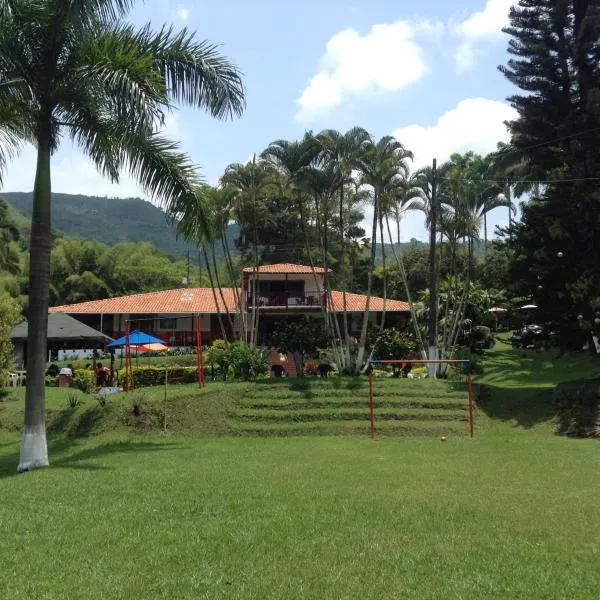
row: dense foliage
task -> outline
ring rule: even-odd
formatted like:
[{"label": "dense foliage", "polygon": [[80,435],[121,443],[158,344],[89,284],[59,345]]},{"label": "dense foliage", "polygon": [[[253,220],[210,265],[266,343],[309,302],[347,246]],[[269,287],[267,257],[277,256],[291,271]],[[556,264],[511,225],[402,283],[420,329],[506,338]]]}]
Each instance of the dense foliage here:
[{"label": "dense foliage", "polygon": [[510,246],[514,254],[511,275],[521,293],[534,295],[543,319],[562,329],[572,328],[579,313],[589,318],[600,301],[600,196],[597,183],[600,161],[598,150],[600,139],[600,9],[597,2],[590,0],[557,2],[553,0],[523,0],[510,11],[510,27],[505,30],[511,37],[508,50],[512,57],[502,71],[521,91],[509,99],[520,115],[510,125],[513,147],[506,150],[514,162],[524,165],[527,178],[543,181],[529,203],[524,206],[522,219],[511,232]]},{"label": "dense foliage", "polygon": [[19,306],[16,301],[6,295],[0,294],[0,386],[5,384],[8,373],[14,366],[13,346],[9,337],[10,332],[17,323],[19,319],[20,313]]}]

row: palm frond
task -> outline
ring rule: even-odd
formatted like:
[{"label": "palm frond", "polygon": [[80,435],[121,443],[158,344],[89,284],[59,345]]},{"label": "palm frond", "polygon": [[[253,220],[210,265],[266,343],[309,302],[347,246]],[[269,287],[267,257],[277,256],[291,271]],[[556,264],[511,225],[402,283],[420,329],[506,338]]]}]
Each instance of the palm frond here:
[{"label": "palm frond", "polygon": [[191,162],[186,154],[179,152],[177,143],[167,140],[157,133],[146,135],[142,133],[128,133],[120,141],[120,151],[121,155],[119,162],[151,197],[159,201],[165,208],[168,214],[173,215],[183,211],[188,203],[196,196],[197,188],[202,183],[197,169]]},{"label": "palm frond", "polygon": [[65,0],[53,0],[60,5],[66,5],[66,17],[71,23],[80,24],[87,26],[95,24],[99,21],[103,23],[113,23],[126,15],[135,4],[136,0]]},{"label": "palm frond", "polygon": [[154,58],[154,65],[164,79],[170,96],[176,101],[208,110],[213,117],[225,119],[240,115],[245,107],[245,93],[241,75],[236,66],[218,52],[217,46],[207,41],[195,42],[193,34],[184,29],[175,33],[172,28],[163,28],[158,33],[152,32],[151,26],[147,25],[134,35],[140,48]]}]

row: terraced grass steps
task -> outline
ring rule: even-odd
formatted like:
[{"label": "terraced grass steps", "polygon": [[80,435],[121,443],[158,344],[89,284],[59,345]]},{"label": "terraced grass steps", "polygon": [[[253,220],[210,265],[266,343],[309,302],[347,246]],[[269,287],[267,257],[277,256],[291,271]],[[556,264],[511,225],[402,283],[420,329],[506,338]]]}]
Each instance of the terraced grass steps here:
[{"label": "terraced grass steps", "polygon": [[[337,398],[326,400],[319,397],[310,399],[302,398],[295,400],[291,398],[286,398],[282,400],[241,400],[236,406],[252,409],[277,410],[324,408],[359,408],[363,410],[368,407],[368,403],[365,399]],[[428,400],[424,398],[375,399],[375,408],[408,408],[455,409],[463,410],[466,406],[465,401],[445,400]]]},{"label": "terraced grass steps", "polygon": [[[239,398],[229,406],[227,413],[229,426],[236,433],[244,435],[366,435],[370,432],[369,393],[367,378],[335,378],[321,379],[305,378],[293,380],[274,380],[250,384]],[[468,435],[467,394],[466,385],[456,381],[390,379],[375,379],[374,386],[375,422],[377,434],[407,436]]]},{"label": "terraced grass steps", "polygon": [[[308,422],[295,422],[279,424],[275,430],[273,424],[252,422],[248,423],[238,422],[232,425],[232,429],[238,434],[245,435],[276,436],[299,435],[370,435],[369,421],[357,421],[353,420],[341,422],[324,421]],[[442,435],[465,436],[466,424],[451,421],[445,422],[431,422],[425,423],[416,421],[408,423],[401,421],[381,421],[376,424],[376,435],[413,436],[419,436],[438,437]]]},{"label": "terraced grass steps", "polygon": [[[302,421],[307,422],[311,421],[344,420],[369,420],[370,414],[366,410],[346,409],[329,410],[325,409],[301,410],[267,410],[257,409],[255,410],[241,410],[234,414],[235,418],[242,421],[258,421],[276,423],[284,423],[292,421]],[[418,411],[411,409],[387,410],[375,409],[376,420],[420,420],[424,421],[437,420],[460,420],[466,418],[461,412],[435,409]]]}]

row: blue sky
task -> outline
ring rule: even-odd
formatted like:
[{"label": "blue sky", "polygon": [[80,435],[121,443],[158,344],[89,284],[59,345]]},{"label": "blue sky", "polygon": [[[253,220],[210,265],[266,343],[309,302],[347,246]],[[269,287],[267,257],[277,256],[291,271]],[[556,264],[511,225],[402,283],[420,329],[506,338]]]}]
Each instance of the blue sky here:
[{"label": "blue sky", "polygon": [[[200,166],[207,182],[215,183],[229,162],[244,162],[274,139],[300,137],[305,131],[332,128],[344,130],[359,124],[377,137],[391,133],[415,153],[415,167],[430,162],[435,155],[442,162],[453,152],[473,149],[483,153],[493,150],[498,140],[508,140],[503,122],[515,116],[505,98],[515,91],[496,68],[506,62],[506,37],[500,29],[507,24],[508,9],[514,0],[415,1],[411,0],[221,0],[145,1],[131,13],[131,20],[140,25],[149,20],[157,27],[165,23],[197,31],[197,36],[222,45],[222,52],[238,65],[243,74],[247,92],[247,109],[242,117],[232,122],[217,122],[197,111],[183,107],[168,118],[167,131]],[[67,140],[53,159],[53,191],[125,197],[145,195],[125,176],[118,186],[105,181]],[[10,167],[3,191],[31,191],[33,183],[34,149],[29,149]],[[422,216],[418,213],[407,216],[402,237],[426,239]],[[507,222],[506,210],[500,209],[489,218],[489,229]]]}]

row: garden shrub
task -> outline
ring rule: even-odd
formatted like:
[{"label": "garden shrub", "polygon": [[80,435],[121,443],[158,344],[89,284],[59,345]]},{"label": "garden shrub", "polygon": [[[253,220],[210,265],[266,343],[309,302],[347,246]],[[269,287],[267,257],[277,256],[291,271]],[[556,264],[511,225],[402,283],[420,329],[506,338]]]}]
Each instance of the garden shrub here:
[{"label": "garden shrub", "polygon": [[74,372],[72,383],[73,381],[73,387],[85,393],[91,393],[95,390],[96,386],[96,373],[92,370],[80,369]]},{"label": "garden shrub", "polygon": [[379,360],[396,360],[409,357],[418,348],[415,340],[395,328],[389,328],[377,333],[371,332],[371,339],[375,338],[374,359]]},{"label": "garden shrub", "polygon": [[[181,383],[193,383],[197,381],[198,375],[198,371],[197,367],[173,367],[167,368],[155,366],[145,366],[141,367],[133,367],[133,373],[136,387],[147,387],[160,385],[164,385],[165,379],[165,371],[167,371],[169,381],[177,380]],[[125,370],[123,369],[118,372],[119,381],[125,381]]]},{"label": "garden shrub", "polygon": [[234,378],[238,378],[244,381],[266,375],[268,371],[268,364],[265,351],[259,348],[252,347],[242,342],[235,342],[227,345],[226,355],[230,373]]},{"label": "garden shrub", "polygon": [[223,379],[230,377],[244,380],[253,379],[265,375],[268,371],[268,364],[265,351],[259,348],[254,348],[243,342],[237,342],[229,343],[223,340],[215,340],[206,353],[205,362],[206,367],[209,372],[214,373],[216,366],[216,371],[222,375]]},{"label": "garden shrub", "polygon": [[55,376],[46,375],[45,378],[45,386],[48,387],[57,387],[58,385],[58,378],[59,377]]}]

